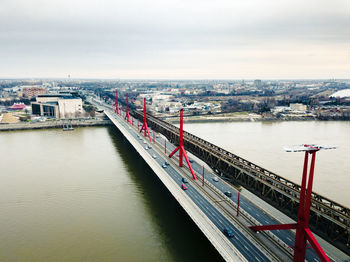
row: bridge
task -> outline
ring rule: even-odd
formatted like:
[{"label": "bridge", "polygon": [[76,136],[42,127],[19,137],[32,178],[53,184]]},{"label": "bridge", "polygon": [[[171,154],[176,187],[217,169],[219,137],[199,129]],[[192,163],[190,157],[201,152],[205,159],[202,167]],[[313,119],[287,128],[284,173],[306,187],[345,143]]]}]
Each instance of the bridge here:
[{"label": "bridge", "polygon": [[[300,185],[295,183],[257,165],[196,136],[184,131],[184,144],[186,149],[211,167],[215,172],[233,185],[239,184],[292,218],[296,220],[297,210],[299,205]],[[350,255],[350,209],[328,198],[314,192],[312,193],[310,225],[312,230],[335,245],[346,253]],[[148,114],[147,117],[149,126],[157,132],[161,133],[174,144],[178,141],[179,133],[179,129],[173,125]],[[135,116],[139,119],[143,113],[135,111]]]},{"label": "bridge", "polygon": [[[138,121],[143,119],[142,113],[135,110],[127,123],[122,116],[115,113],[113,108],[99,102],[99,106],[103,108],[107,116],[153,170],[167,188],[211,242],[226,261],[292,261],[295,234],[290,231],[282,231],[278,230],[256,234],[247,227],[251,225],[273,224],[280,223],[278,219],[261,208],[251,197],[242,195],[238,206],[239,191],[233,185],[236,181],[262,198],[282,210],[281,206],[287,209],[292,207],[297,209],[300,186],[293,183],[191,134],[184,131],[184,145],[187,150],[200,159],[191,164],[198,177],[197,181],[191,179],[192,176],[188,168],[179,168],[174,160],[169,159],[167,150],[173,150],[179,138],[179,129],[174,126],[151,115],[147,115],[148,124],[154,139],[150,141],[140,135]],[[342,210],[338,210],[339,205],[327,199],[313,193],[312,204],[312,211],[319,217],[318,222],[320,224],[320,217],[333,221],[342,222],[339,216],[332,213],[336,211],[341,214],[349,221],[349,216],[344,215]],[[343,261],[347,256],[338,250],[323,247],[327,254],[333,261]],[[306,256],[307,261],[321,261],[312,249],[307,249]],[[224,228],[230,228],[233,232],[233,237],[227,237],[223,232]],[[183,178],[187,178],[188,190],[184,190],[180,187]],[[202,160],[209,165],[214,172],[203,167],[199,160]],[[224,195],[228,191],[233,192],[231,197]],[[288,205],[275,205],[281,202]],[[163,164],[170,161],[168,166]]]}]

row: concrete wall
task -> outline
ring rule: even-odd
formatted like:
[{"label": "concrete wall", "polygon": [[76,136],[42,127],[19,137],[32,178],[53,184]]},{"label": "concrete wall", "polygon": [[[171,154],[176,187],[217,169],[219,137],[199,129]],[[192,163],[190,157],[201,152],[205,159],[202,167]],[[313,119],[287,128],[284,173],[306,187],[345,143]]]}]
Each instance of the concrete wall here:
[{"label": "concrete wall", "polygon": [[47,97],[42,97],[38,96],[37,98],[36,96],[36,102],[40,103],[53,102],[57,102],[60,97],[55,96]]},{"label": "concrete wall", "polygon": [[58,100],[59,114],[59,118],[73,118],[77,117],[81,115],[83,111],[82,106],[82,100],[81,98],[78,98],[74,99],[60,99]]}]

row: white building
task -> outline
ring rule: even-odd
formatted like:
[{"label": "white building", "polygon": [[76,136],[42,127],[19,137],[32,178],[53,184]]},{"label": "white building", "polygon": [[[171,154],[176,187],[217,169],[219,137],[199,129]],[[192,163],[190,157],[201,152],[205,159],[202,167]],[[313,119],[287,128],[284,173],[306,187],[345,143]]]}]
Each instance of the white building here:
[{"label": "white building", "polygon": [[300,103],[291,103],[290,105],[290,109],[293,111],[305,112],[307,110],[307,106]]},{"label": "white building", "polygon": [[54,95],[49,94],[45,95],[40,95],[36,98],[36,102],[32,102],[32,113],[38,115],[42,116],[46,116],[58,118],[74,118],[79,117],[83,113],[82,102],[81,98],[66,94],[56,94]]}]

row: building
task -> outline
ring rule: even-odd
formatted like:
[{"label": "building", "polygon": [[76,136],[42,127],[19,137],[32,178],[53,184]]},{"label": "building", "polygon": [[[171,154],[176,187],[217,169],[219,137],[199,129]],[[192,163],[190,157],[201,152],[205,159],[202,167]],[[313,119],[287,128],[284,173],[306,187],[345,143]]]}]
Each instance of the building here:
[{"label": "building", "polygon": [[350,89],[345,89],[338,91],[331,95],[330,98],[350,98]]},{"label": "building", "polygon": [[254,86],[257,87],[261,87],[262,85],[262,81],[258,79],[256,80],[254,80]]},{"label": "building", "polygon": [[26,97],[35,97],[41,94],[46,94],[47,90],[46,88],[42,87],[23,87],[23,95]]},{"label": "building", "polygon": [[12,106],[8,107],[8,110],[13,111],[24,110],[26,107],[27,106],[23,103],[14,103]]},{"label": "building", "polygon": [[80,116],[83,112],[82,103],[82,99],[74,96],[70,94],[47,94],[45,95],[40,95],[36,98],[36,102],[31,102],[32,108],[32,113],[36,115],[45,116],[56,118],[75,118]]},{"label": "building", "polygon": [[299,103],[291,103],[290,105],[290,109],[293,111],[305,112],[307,110],[307,106]]}]

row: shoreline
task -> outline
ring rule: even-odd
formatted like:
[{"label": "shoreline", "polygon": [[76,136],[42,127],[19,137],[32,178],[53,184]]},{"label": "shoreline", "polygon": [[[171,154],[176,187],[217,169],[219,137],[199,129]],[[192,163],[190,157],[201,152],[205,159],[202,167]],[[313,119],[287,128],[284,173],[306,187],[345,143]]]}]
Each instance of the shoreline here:
[{"label": "shoreline", "polygon": [[[194,123],[225,122],[280,122],[301,121],[340,121],[338,120],[319,120],[316,118],[292,118],[288,119],[268,118],[250,118],[230,117],[221,117],[201,118],[192,118],[184,117],[183,120],[186,123]],[[164,120],[170,123],[179,123],[178,119],[169,118],[165,118]]]},{"label": "shoreline", "polygon": [[3,131],[28,130],[37,129],[42,129],[61,128],[62,130],[63,124],[69,123],[73,128],[76,127],[98,126],[104,126],[111,125],[111,121],[110,120],[100,119],[78,119],[74,120],[56,120],[54,121],[36,122],[37,123],[29,122],[12,123],[6,124],[0,124],[0,132]]}]

